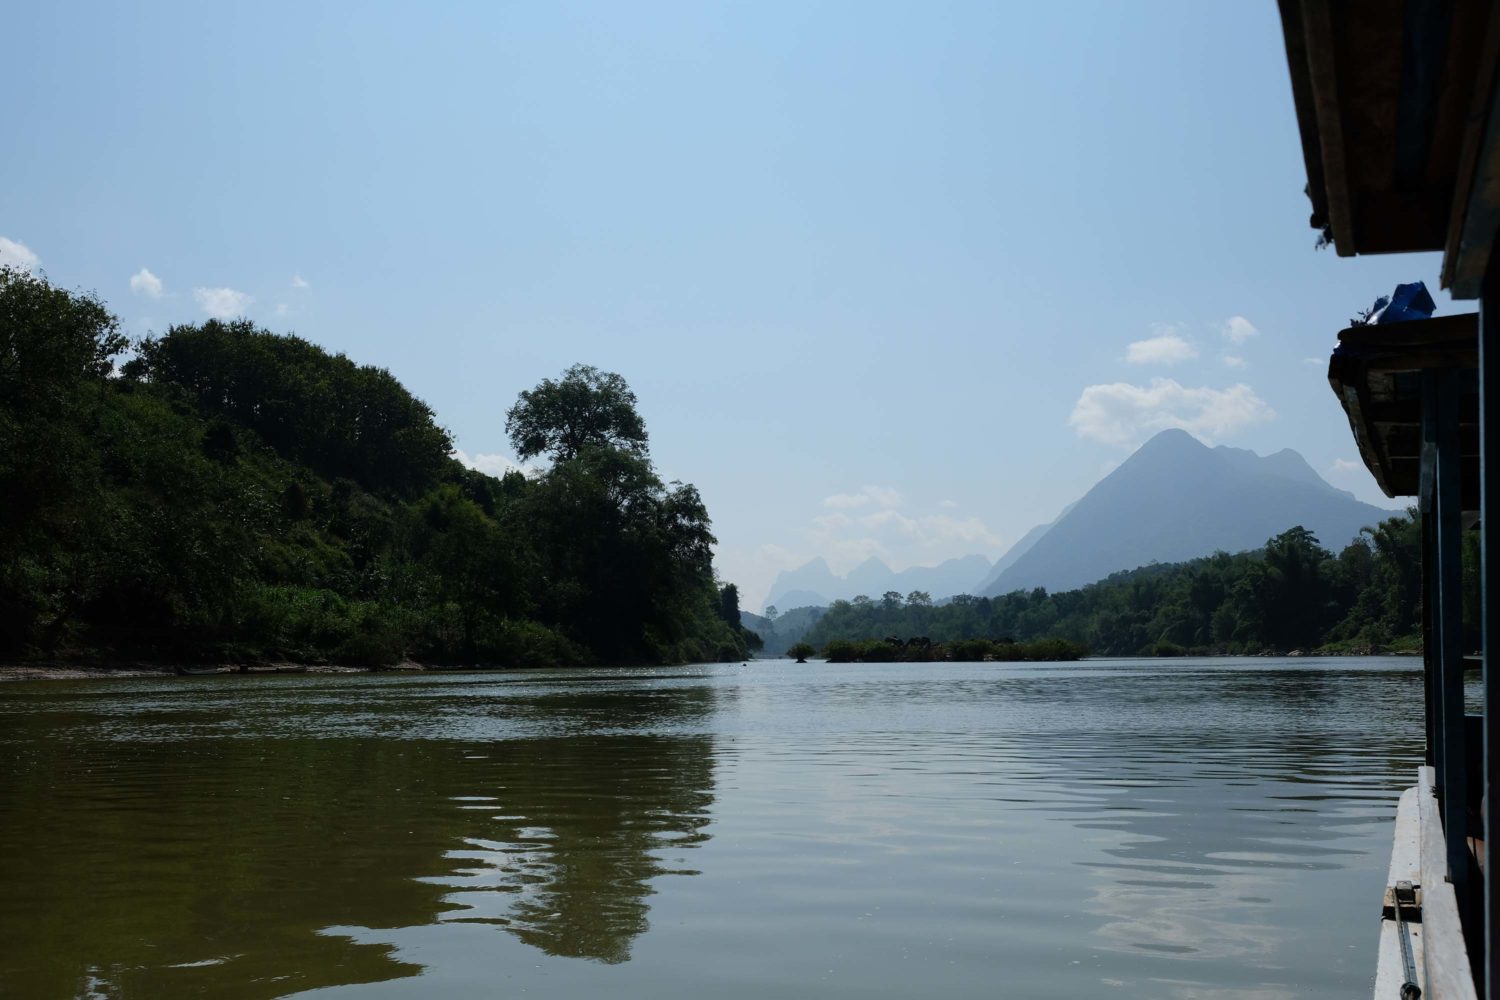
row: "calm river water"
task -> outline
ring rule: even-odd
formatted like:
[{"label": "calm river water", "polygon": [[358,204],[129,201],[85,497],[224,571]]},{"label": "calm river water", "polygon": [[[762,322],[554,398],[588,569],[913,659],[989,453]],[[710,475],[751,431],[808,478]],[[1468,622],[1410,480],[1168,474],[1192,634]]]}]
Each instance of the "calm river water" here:
[{"label": "calm river water", "polygon": [[1414,660],[1097,660],[1077,664],[805,665],[776,662],[706,668],[494,674],[243,677],[0,684],[0,997],[241,998],[592,997],[631,998],[1018,997],[1343,998],[1368,995],[1394,803],[1420,758],[1420,689]]}]

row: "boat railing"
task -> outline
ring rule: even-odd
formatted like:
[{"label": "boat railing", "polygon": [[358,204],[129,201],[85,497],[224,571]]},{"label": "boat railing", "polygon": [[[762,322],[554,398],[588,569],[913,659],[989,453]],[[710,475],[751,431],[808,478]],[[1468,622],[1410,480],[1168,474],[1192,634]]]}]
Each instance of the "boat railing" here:
[{"label": "boat railing", "polygon": [[1394,843],[1386,891],[1374,994],[1376,1000],[1479,1000],[1460,915],[1459,900],[1450,876],[1440,805],[1436,792],[1434,767],[1425,766],[1418,769],[1418,784],[1405,790],[1398,805]]}]

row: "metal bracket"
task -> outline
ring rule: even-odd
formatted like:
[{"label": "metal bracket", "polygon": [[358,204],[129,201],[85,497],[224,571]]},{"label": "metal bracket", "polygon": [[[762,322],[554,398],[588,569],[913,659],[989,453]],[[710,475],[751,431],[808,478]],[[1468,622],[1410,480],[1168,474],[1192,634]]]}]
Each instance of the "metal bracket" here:
[{"label": "metal bracket", "polygon": [[1399,905],[1401,920],[1410,923],[1419,923],[1421,919],[1421,885],[1402,880],[1385,889],[1382,913],[1383,919],[1395,919],[1397,915],[1397,908]]}]

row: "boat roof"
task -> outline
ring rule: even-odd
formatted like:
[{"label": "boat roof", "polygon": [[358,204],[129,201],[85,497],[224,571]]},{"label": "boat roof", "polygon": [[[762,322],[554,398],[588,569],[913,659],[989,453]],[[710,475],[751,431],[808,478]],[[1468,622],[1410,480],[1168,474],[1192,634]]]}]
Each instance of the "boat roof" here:
[{"label": "boat roof", "polygon": [[1479,477],[1478,315],[1471,313],[1380,325],[1358,325],[1342,330],[1329,363],[1328,380],[1347,415],[1363,461],[1388,497],[1419,496],[1421,482],[1423,399],[1434,383],[1422,376],[1424,372],[1458,371],[1462,505],[1465,510],[1477,510]]},{"label": "boat roof", "polygon": [[1500,6],[1489,0],[1359,0],[1278,0],[1312,206],[1311,224],[1328,238],[1339,255],[1443,250],[1442,284],[1457,298],[1477,298],[1500,220],[1500,118],[1495,109],[1496,63],[1500,45]]}]

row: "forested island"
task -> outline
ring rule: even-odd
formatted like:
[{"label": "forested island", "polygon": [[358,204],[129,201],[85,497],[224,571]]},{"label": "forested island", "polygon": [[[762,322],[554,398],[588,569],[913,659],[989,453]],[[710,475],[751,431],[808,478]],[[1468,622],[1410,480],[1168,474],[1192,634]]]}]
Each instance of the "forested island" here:
[{"label": "forested island", "polygon": [[[1304,528],[1294,527],[1269,540],[1262,549],[1236,554],[1220,553],[1190,562],[1153,565],[1113,575],[1095,584],[1067,592],[1019,591],[993,598],[962,595],[939,604],[922,591],[836,601],[810,624],[800,641],[832,658],[848,658],[851,645],[877,657],[885,637],[918,637],[957,650],[970,641],[1027,644],[1042,641],[1081,645],[1096,655],[1259,654],[1277,652],[1369,653],[1415,651],[1421,648],[1420,522],[1413,511],[1372,525],[1335,555]],[[1465,549],[1466,632],[1477,643],[1473,577],[1477,561],[1476,539],[1470,537]]]},{"label": "forested island", "polygon": [[385,664],[518,665],[712,661],[744,658],[759,639],[740,626],[737,591],[714,580],[710,517],[695,487],[662,481],[653,467],[635,397],[622,377],[579,365],[523,394],[504,420],[518,458],[548,463],[540,474],[492,477],[463,466],[433,412],[386,371],[241,321],[179,326],[131,345],[104,304],[23,271],[0,268],[0,658],[37,659]]}]

